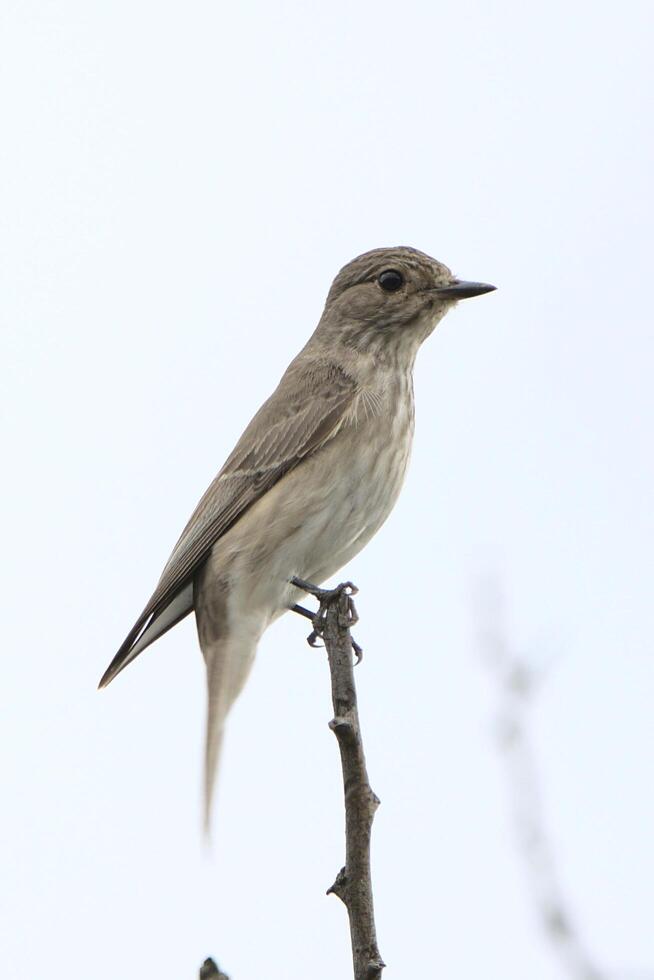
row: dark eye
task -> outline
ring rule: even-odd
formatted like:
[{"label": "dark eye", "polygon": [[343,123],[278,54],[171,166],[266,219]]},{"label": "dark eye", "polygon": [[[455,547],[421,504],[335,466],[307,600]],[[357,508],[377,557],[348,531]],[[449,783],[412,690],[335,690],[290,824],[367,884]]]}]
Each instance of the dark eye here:
[{"label": "dark eye", "polygon": [[382,272],[378,277],[378,281],[382,289],[389,292],[393,292],[399,290],[404,283],[404,278],[401,272],[393,269],[389,269]]}]

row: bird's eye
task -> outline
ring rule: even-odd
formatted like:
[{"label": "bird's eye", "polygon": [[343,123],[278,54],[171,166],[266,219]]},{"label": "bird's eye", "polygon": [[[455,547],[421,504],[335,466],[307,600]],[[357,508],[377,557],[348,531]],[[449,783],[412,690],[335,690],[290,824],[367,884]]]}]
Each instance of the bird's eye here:
[{"label": "bird's eye", "polygon": [[384,291],[393,292],[399,290],[404,283],[404,278],[401,272],[393,269],[389,269],[384,271],[379,275],[378,280],[379,284]]}]

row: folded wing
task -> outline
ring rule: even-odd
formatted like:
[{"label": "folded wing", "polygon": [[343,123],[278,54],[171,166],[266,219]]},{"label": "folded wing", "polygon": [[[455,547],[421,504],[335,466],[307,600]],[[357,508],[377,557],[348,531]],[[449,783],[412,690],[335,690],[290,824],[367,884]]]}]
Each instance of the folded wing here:
[{"label": "folded wing", "polygon": [[247,509],[290,471],[318,450],[335,435],[343,423],[356,395],[356,382],[342,368],[328,361],[304,361],[301,354],[289,367],[276,390],[253,418],[227,461],[201,499],[170,556],[155,591],[101,679],[99,686],[104,687],[147,646],[191,612],[193,607],[193,577],[208,556],[215,542],[233,526]]}]

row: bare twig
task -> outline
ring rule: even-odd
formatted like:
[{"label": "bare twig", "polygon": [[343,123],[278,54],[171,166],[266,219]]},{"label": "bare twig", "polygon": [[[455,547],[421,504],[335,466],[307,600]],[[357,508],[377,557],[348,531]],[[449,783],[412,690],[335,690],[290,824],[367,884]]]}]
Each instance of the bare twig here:
[{"label": "bare twig", "polygon": [[199,980],[229,980],[228,976],[222,972],[212,958],[207,958],[204,962],[200,970],[199,976]]},{"label": "bare twig", "polygon": [[343,775],[346,827],[346,862],[328,892],[337,895],[346,906],[349,918],[355,980],[379,980],[384,966],[377,944],[374,916],[370,863],[370,844],[372,823],[379,801],[369,783],[359,721],[353,667],[353,646],[349,628],[357,619],[351,596],[358,591],[350,582],[319,595],[320,609],[314,621],[314,631],[324,639],[330,668],[334,717],[329,726],[338,739]]},{"label": "bare twig", "polygon": [[[318,599],[321,606],[315,616],[303,607],[295,606],[293,610],[312,619],[314,629],[309,638],[311,646],[321,636],[326,648],[330,670],[334,716],[329,726],[337,737],[342,763],[346,825],[346,863],[327,892],[337,895],[346,906],[349,919],[355,980],[379,980],[385,965],[380,956],[376,937],[370,865],[370,844],[372,823],[379,801],[369,784],[359,722],[353,667],[353,652],[360,661],[361,649],[351,640],[350,627],[358,620],[352,597],[358,590],[350,583],[345,583],[332,590],[323,590],[299,579],[293,579],[293,583]],[[228,980],[212,959],[206,959],[200,972],[200,980]]]},{"label": "bare twig", "polygon": [[560,884],[552,847],[543,818],[537,764],[528,731],[527,716],[537,679],[527,663],[511,652],[499,635],[494,640],[494,664],[501,697],[498,721],[498,741],[505,760],[512,794],[513,814],[518,843],[524,859],[544,932],[569,976],[581,980],[608,980],[607,975],[594,961],[584,945],[576,923]]},{"label": "bare twig", "polygon": [[[496,683],[498,695],[498,743],[505,762],[512,802],[514,822],[519,847],[524,860],[538,913],[545,935],[558,955],[564,971],[573,980],[607,980],[628,975],[624,972],[608,971],[598,964],[585,945],[557,873],[555,853],[543,815],[538,765],[529,730],[529,715],[541,676],[528,659],[512,649],[504,622],[502,597],[496,589],[486,587],[485,601],[477,607],[478,640],[481,651]],[[654,980],[652,973],[642,973],[641,980]]]}]

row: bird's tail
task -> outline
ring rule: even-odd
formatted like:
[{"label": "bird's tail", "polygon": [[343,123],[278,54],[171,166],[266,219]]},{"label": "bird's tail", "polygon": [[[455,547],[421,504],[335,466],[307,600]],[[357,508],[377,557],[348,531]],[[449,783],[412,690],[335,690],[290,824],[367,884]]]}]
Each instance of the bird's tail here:
[{"label": "bird's tail", "polygon": [[207,671],[208,699],[205,762],[204,807],[204,828],[208,835],[216,777],[223,737],[225,720],[234,702],[240,693],[251,669],[256,652],[258,637],[229,635],[216,639],[211,643],[202,645]]}]

